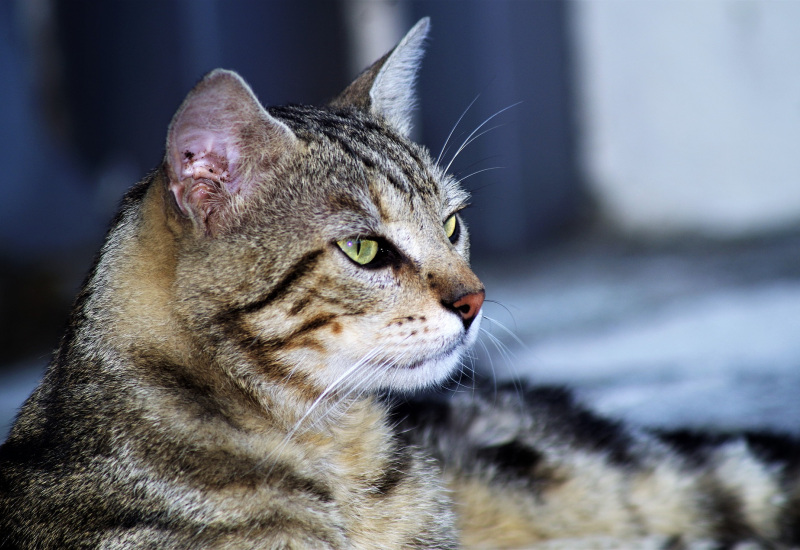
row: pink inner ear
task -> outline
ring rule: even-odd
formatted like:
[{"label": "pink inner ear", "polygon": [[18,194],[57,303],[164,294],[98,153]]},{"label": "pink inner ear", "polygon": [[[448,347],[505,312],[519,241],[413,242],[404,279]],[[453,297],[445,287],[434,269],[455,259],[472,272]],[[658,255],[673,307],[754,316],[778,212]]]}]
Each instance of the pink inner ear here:
[{"label": "pink inner ear", "polygon": [[229,176],[228,167],[228,161],[213,152],[207,152],[203,151],[196,153],[186,150],[182,162],[181,179],[190,177],[196,180],[205,178],[210,179],[217,179],[223,184],[227,181]]},{"label": "pink inner ear", "polygon": [[238,183],[234,177],[235,168],[239,155],[237,149],[227,140],[218,136],[198,132],[186,139],[184,144],[179,143],[177,151],[182,155],[179,179],[193,178],[194,180],[209,179],[216,181],[225,186],[228,192],[234,193],[238,191]]},{"label": "pink inner ear", "polygon": [[204,219],[219,205],[219,199],[239,192],[240,183],[236,177],[236,170],[239,153],[234,141],[234,137],[225,133],[233,131],[232,127],[225,130],[186,127],[198,122],[194,117],[190,117],[174,129],[171,146],[171,163],[172,179],[170,186],[182,211],[186,214],[196,213],[201,214]]},{"label": "pink inner ear", "polygon": [[170,189],[183,213],[206,225],[207,230],[214,230],[209,224],[219,220],[215,213],[231,212],[233,196],[242,194],[259,181],[248,175],[255,168],[265,170],[290,148],[294,141],[294,136],[289,128],[271,117],[261,106],[245,82],[237,74],[223,70],[215,70],[208,74],[189,94],[171,123],[167,143],[167,165]]}]

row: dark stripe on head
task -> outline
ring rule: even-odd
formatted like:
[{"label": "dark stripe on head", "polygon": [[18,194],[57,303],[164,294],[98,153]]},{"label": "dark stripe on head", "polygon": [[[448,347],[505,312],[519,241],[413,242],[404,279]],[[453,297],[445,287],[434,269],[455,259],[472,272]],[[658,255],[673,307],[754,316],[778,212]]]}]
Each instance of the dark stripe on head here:
[{"label": "dark stripe on head", "polygon": [[[418,147],[411,141],[401,138],[387,130],[384,126],[377,123],[373,120],[365,117],[358,119],[358,124],[369,132],[375,134],[379,135],[394,147],[381,147],[382,153],[387,154],[395,153],[395,149],[399,149],[413,160],[422,173],[427,173],[427,165],[420,156]],[[401,168],[409,181],[413,181],[413,175],[411,171],[406,169],[406,164],[399,154],[393,154],[393,159]],[[350,117],[345,119],[353,126],[353,119]],[[335,127],[343,127],[340,124]]]},{"label": "dark stripe on head", "polygon": [[218,321],[221,321],[264,308],[281,295],[285,294],[287,289],[298,280],[307,274],[315,267],[323,252],[322,248],[305,254],[289,268],[280,281],[272,287],[270,291],[264,296],[244,305],[237,307],[224,313]]},{"label": "dark stripe on head", "polygon": [[339,316],[331,313],[324,313],[310,319],[305,322],[290,335],[285,339],[288,344],[291,344],[292,339],[302,334],[318,329],[327,325]]},{"label": "dark stripe on head", "polygon": [[416,145],[398,136],[362,113],[349,110],[326,110],[300,106],[291,106],[280,108],[269,108],[272,114],[288,123],[301,138],[317,141],[321,135],[340,146],[350,157],[360,160],[367,168],[373,169],[377,167],[378,159],[385,159],[394,164],[404,175],[406,182],[400,181],[394,174],[383,172],[389,183],[406,195],[416,191],[423,194],[429,194],[435,191],[435,187],[413,185],[420,173],[425,175],[423,182],[431,181],[427,163],[422,158]]},{"label": "dark stripe on head", "polygon": [[[351,145],[352,139],[348,136],[342,136],[338,130],[334,131],[326,132],[325,135],[339,146],[350,156],[357,159],[369,169],[377,169],[375,161],[366,152],[358,150]],[[381,173],[389,182],[394,187],[403,194],[411,194],[411,188],[406,183],[399,180],[392,174],[382,170]],[[411,181],[412,175],[401,165],[401,169],[408,180]],[[367,150],[376,154],[370,147]]]},{"label": "dark stripe on head", "polygon": [[370,214],[363,204],[353,196],[351,191],[348,189],[347,191],[329,195],[328,200],[328,206],[329,206],[336,211],[346,211],[357,214],[364,218],[368,218]]}]

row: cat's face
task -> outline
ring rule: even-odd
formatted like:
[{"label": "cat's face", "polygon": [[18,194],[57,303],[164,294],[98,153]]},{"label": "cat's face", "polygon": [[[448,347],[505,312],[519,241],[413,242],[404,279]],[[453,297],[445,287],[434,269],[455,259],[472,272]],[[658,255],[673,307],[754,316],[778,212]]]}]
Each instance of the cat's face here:
[{"label": "cat's face", "polygon": [[[214,319],[216,326],[208,328],[221,350],[259,367],[262,374],[324,389],[359,390],[380,387],[411,389],[437,382],[451,374],[466,349],[476,340],[484,288],[468,266],[468,235],[458,212],[466,205],[466,195],[452,178],[443,174],[424,149],[408,141],[386,115],[347,99],[325,108],[288,107],[263,110],[240,79],[228,72],[211,73],[191,94],[172,123],[167,154],[170,186],[176,205],[192,228],[193,237],[179,261],[177,290],[183,304],[194,304],[196,318]],[[385,76],[391,55],[377,74]]]},{"label": "cat's face", "polygon": [[[331,384],[354,368],[352,378],[364,386],[385,385],[395,388],[417,387],[439,379],[451,372],[464,351],[475,339],[480,318],[478,310],[467,320],[452,307],[462,296],[482,292],[481,284],[467,266],[468,236],[458,213],[465,205],[466,195],[431,163],[427,152],[364,117],[359,120],[329,112],[307,109],[274,111],[275,115],[294,119],[289,126],[302,144],[287,165],[283,178],[292,184],[278,187],[251,219],[263,220],[260,237],[264,247],[274,247],[274,226],[288,227],[292,246],[282,251],[288,264],[304,266],[302,276],[294,280],[273,307],[253,316],[251,328],[288,340],[278,354],[289,365],[326,365],[308,374]],[[332,123],[347,142],[346,148],[319,129]]]}]

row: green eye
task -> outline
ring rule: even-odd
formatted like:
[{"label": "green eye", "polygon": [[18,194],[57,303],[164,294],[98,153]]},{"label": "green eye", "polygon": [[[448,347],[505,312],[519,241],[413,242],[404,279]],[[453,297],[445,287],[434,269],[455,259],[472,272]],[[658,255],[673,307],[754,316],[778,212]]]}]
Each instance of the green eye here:
[{"label": "green eye", "polygon": [[453,242],[457,237],[456,233],[457,231],[457,221],[455,213],[447,219],[444,223],[444,228],[446,236]]},{"label": "green eye", "polygon": [[379,248],[378,241],[367,239],[357,239],[353,238],[337,241],[338,246],[354,261],[361,265],[365,265],[372,261],[377,255]]}]

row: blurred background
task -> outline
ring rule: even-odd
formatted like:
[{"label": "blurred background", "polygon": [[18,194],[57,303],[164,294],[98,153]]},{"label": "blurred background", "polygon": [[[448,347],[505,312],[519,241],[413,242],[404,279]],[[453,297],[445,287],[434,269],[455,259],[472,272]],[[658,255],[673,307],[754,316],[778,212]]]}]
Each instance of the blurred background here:
[{"label": "blurred background", "polygon": [[58,341],[72,301],[123,192],[160,161],[168,122],[185,94],[206,71],[219,66],[240,71],[264,103],[321,103],[333,97],[362,69],[393,46],[422,15],[432,17],[432,32],[420,79],[416,138],[449,162],[475,129],[482,133],[453,160],[451,169],[473,193],[473,206],[465,213],[472,233],[474,269],[487,285],[484,332],[471,364],[485,376],[573,386],[597,410],[643,425],[780,429],[800,433],[800,29],[800,2],[765,0],[648,1],[390,0],[7,0],[0,3],[0,166],[0,419],[0,442],[21,402],[31,392]]}]

